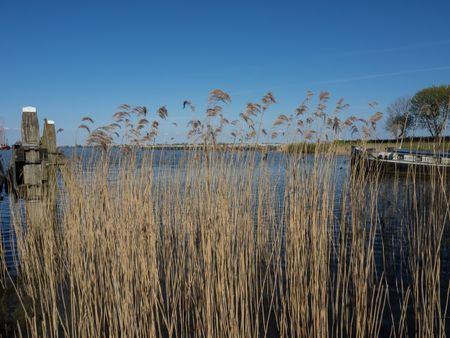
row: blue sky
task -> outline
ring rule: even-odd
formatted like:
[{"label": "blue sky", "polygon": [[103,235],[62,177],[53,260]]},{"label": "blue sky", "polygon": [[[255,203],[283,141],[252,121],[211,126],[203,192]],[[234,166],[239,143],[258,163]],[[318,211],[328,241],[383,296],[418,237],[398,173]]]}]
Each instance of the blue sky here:
[{"label": "blue sky", "polygon": [[[182,101],[189,98],[197,107],[197,118],[201,114],[210,90],[220,87],[232,96],[233,102],[224,111],[231,119],[241,113],[246,103],[257,101],[268,91],[272,91],[279,102],[266,115],[266,126],[278,115],[291,113],[302,100],[309,89],[317,93],[323,90],[330,91],[332,102],[342,97],[352,106],[346,114],[365,116],[372,112],[366,103],[374,100],[379,103],[378,110],[384,111],[386,106],[399,96],[410,95],[427,86],[450,83],[450,27],[448,21],[450,1],[313,1],[309,2],[265,1],[183,1],[122,1],[2,1],[0,5],[0,116],[7,128],[19,128],[21,107],[28,105],[37,106],[40,119],[47,118],[56,120],[58,126],[66,130],[59,137],[59,144],[73,144],[81,116],[92,116],[98,124],[107,123],[119,104],[146,105],[153,113],[160,105],[167,105],[170,121],[178,121],[181,129],[163,124],[159,142],[172,137],[180,141],[184,140],[186,122],[195,115],[182,109]],[[11,142],[19,137],[19,131],[9,130],[8,135]],[[380,129],[376,135],[383,138],[387,134]],[[86,135],[79,131],[79,142]]]}]

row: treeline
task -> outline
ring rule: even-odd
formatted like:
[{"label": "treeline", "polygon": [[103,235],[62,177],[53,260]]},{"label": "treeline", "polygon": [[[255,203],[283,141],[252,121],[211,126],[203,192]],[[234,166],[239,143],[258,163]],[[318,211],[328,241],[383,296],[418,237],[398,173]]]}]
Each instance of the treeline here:
[{"label": "treeline", "polygon": [[[432,136],[411,136],[407,137],[403,137],[402,139],[403,143],[408,143],[412,142],[415,143],[419,142],[430,143],[436,142],[436,138]],[[383,139],[372,139],[365,141],[368,143],[391,143],[399,141],[398,139],[392,138],[387,138]],[[336,142],[344,144],[351,144],[361,142],[361,140],[338,140],[340,141],[336,141]],[[442,136],[438,139],[444,142],[450,142],[450,136]]]},{"label": "treeline", "polygon": [[412,134],[418,129],[424,130],[428,132],[432,138],[437,138],[445,134],[445,131],[448,124],[448,119],[450,111],[450,85],[442,85],[425,88],[419,91],[412,97],[405,96],[399,98],[388,106],[387,111],[386,130],[392,134],[396,140]]}]

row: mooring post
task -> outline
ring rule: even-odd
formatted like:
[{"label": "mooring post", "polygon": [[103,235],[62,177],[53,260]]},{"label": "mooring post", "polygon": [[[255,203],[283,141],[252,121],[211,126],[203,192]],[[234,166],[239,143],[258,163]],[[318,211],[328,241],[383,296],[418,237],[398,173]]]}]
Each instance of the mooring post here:
[{"label": "mooring post", "polygon": [[52,222],[54,226],[57,216],[57,167],[60,163],[60,154],[57,150],[56,135],[56,130],[54,121],[44,119],[44,128],[41,140],[41,147],[47,150],[48,157],[43,166],[44,172],[44,184],[43,188],[44,192],[45,200],[47,204],[47,210],[52,216]]},{"label": "mooring post", "polygon": [[41,139],[41,147],[47,150],[47,160],[43,168],[44,172],[43,179],[51,185],[53,184],[56,179],[56,173],[57,155],[58,157],[56,142],[56,136],[55,125],[53,121],[45,119],[44,122],[44,126],[43,135]]},{"label": "mooring post", "polygon": [[47,149],[48,153],[48,159],[49,163],[56,164],[57,162],[57,155],[58,155],[57,151],[56,134],[55,125],[54,121],[49,120],[45,119],[44,122],[44,126],[43,135],[41,141],[41,143],[42,147]]},{"label": "mooring post", "polygon": [[27,222],[30,227],[41,226],[43,217],[43,204],[42,200],[43,194],[43,176],[45,168],[45,162],[44,164],[45,154],[41,151],[40,144],[39,122],[37,115],[37,111],[35,107],[24,107],[22,110],[22,122],[21,126],[22,136],[22,141],[21,148],[19,152],[23,152],[23,190],[23,196],[25,200]]},{"label": "mooring post", "polygon": [[32,146],[39,147],[40,138],[39,129],[39,124],[38,120],[36,107],[27,106],[29,107],[23,107],[22,112],[22,121],[21,125],[22,139],[22,145],[25,146],[29,145]]}]

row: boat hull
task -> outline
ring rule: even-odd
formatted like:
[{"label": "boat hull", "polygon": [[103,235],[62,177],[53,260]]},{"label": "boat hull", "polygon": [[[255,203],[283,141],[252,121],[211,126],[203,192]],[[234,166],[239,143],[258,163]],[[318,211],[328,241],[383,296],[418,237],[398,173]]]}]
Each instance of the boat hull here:
[{"label": "boat hull", "polygon": [[382,156],[370,150],[354,147],[351,155],[352,159],[351,163],[353,168],[359,171],[388,174],[400,174],[427,175],[425,176],[434,175],[450,174],[450,165],[440,163],[438,159],[434,162],[412,161],[408,161],[393,159],[387,159],[384,152]]}]

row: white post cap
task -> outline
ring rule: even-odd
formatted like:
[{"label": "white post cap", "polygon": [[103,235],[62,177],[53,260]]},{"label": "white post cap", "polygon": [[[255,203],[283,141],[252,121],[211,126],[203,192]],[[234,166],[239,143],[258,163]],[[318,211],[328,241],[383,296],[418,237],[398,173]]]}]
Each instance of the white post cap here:
[{"label": "white post cap", "polygon": [[36,113],[37,111],[36,107],[30,106],[25,106],[27,107],[23,107],[22,110],[23,113],[27,112],[28,113]]},{"label": "white post cap", "polygon": [[52,120],[47,120],[47,124],[49,125],[53,125],[56,123]]}]

